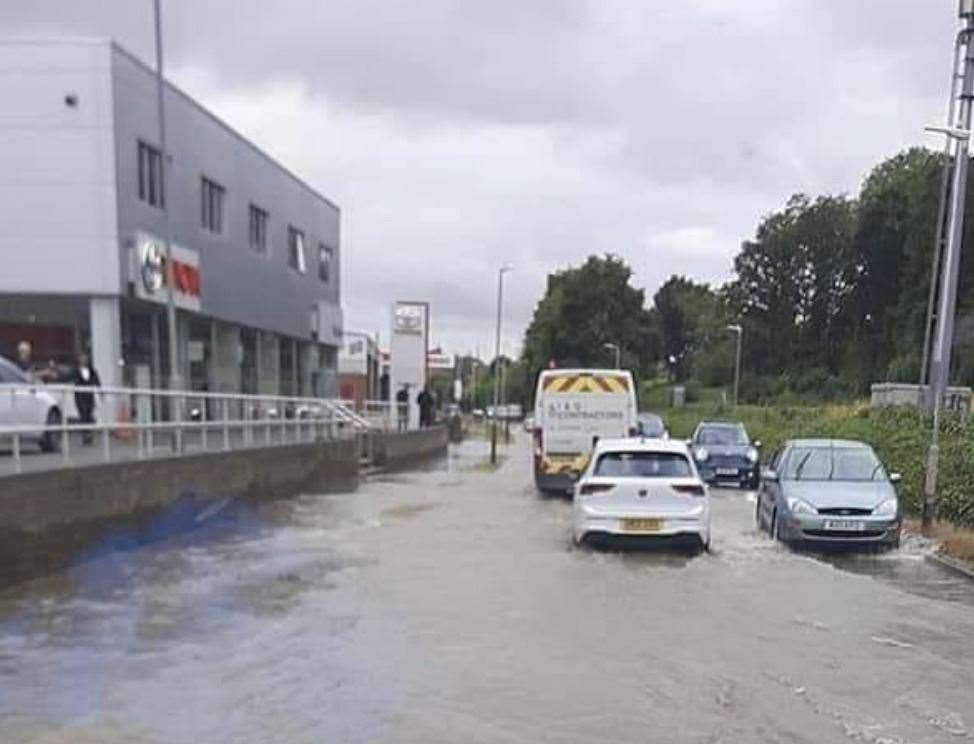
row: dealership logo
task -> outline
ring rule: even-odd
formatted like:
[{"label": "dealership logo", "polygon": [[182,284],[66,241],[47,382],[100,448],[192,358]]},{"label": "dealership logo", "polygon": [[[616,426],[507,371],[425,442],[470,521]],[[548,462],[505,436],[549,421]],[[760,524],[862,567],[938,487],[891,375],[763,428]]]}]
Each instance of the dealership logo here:
[{"label": "dealership logo", "polygon": [[161,289],[164,284],[164,275],[165,259],[158,245],[153,242],[145,242],[143,246],[143,252],[141,268],[141,277],[143,286],[146,291],[153,294]]},{"label": "dealership logo", "polygon": [[413,335],[422,335],[425,323],[425,306],[421,305],[416,305],[400,304],[395,308],[394,325],[394,332],[399,333]]},{"label": "dealership logo", "polygon": [[141,255],[140,272],[142,285],[147,294],[153,295],[169,284],[170,277],[177,294],[198,300],[201,295],[201,281],[198,267],[184,260],[172,259],[172,272],[167,272],[167,262],[165,254],[158,243],[152,240],[146,240],[141,243],[140,250]]}]

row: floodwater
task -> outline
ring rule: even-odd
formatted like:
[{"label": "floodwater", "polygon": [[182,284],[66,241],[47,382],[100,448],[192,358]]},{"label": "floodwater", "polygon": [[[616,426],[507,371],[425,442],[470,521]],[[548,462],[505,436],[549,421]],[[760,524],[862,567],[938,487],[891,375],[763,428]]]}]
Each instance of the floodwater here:
[{"label": "floodwater", "polygon": [[529,445],[515,440],[498,472],[484,467],[485,443],[471,441],[422,471],[373,475],[351,493],[316,495],[214,512],[200,530],[154,544],[102,555],[66,571],[0,593],[0,741],[33,743],[420,742],[951,742],[974,740],[974,584],[923,559],[926,546],[912,543],[893,554],[820,556],[790,552],[754,530],[750,494],[715,491],[714,551],[697,557],[665,552],[625,554],[573,548],[570,540],[570,502],[538,497],[530,482]]}]

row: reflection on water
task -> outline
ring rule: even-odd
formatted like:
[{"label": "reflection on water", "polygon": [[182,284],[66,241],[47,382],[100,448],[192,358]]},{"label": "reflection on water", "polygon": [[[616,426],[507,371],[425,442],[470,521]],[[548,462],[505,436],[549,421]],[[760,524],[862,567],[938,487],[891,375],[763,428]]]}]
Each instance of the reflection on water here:
[{"label": "reflection on water", "polygon": [[918,550],[906,544],[900,549],[878,554],[849,551],[816,554],[817,558],[841,570],[872,577],[892,584],[905,591],[922,597],[960,603],[974,607],[974,582],[957,572],[929,560],[929,549]]},{"label": "reflection on water", "polygon": [[[691,557],[683,549],[597,550],[571,544],[571,502],[540,498],[531,486],[530,449],[514,454],[499,471],[481,471],[486,443],[473,441],[417,471],[370,476],[353,493],[312,495],[264,504],[228,504],[210,514],[199,530],[120,550],[105,550],[80,566],[0,594],[0,741],[37,744],[128,744],[497,741],[526,744],[541,741],[782,741],[772,721],[786,720],[790,731],[815,731],[814,741],[946,741],[951,734],[930,725],[970,709],[972,616],[962,607],[923,600],[917,595],[965,601],[962,591],[912,546],[888,555],[805,555],[788,550],[755,530],[746,493],[714,492],[714,552]],[[873,583],[824,568],[821,561],[848,572],[875,576]],[[944,664],[920,664],[921,655],[939,654]],[[911,593],[889,591],[889,582]]]}]

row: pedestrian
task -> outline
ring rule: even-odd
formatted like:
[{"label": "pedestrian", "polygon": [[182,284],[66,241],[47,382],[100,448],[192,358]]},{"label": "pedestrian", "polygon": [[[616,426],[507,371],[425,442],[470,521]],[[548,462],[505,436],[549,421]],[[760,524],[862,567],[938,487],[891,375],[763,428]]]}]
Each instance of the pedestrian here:
[{"label": "pedestrian", "polygon": [[417,402],[420,412],[420,427],[426,428],[432,425],[432,417],[433,399],[429,392],[428,388],[424,387],[417,397]]},{"label": "pedestrian", "polygon": [[17,344],[17,358],[16,363],[23,373],[33,380],[34,377],[34,362],[32,356],[32,346],[30,342],[23,340]]},{"label": "pedestrian", "polygon": [[[95,423],[94,414],[95,401],[93,392],[82,391],[78,389],[88,387],[95,388],[101,386],[99,375],[95,369],[91,366],[88,354],[82,352],[78,357],[78,363],[72,375],[72,383],[76,388],[74,396],[81,424],[90,426]],[[93,432],[90,428],[83,431],[83,440],[85,444],[91,444],[93,437]]]},{"label": "pedestrian", "polygon": [[406,431],[408,427],[408,413],[409,399],[408,386],[402,386],[396,395],[396,399],[398,420],[398,430],[401,432]]}]

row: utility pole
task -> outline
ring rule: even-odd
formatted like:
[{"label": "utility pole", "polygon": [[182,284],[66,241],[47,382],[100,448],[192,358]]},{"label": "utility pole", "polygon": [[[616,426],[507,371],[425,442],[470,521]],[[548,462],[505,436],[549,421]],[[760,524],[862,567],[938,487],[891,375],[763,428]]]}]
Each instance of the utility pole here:
[{"label": "utility pole", "polygon": [[510,419],[507,402],[506,390],[507,380],[508,363],[505,359],[502,363],[501,380],[501,405],[505,410],[504,420],[505,443],[510,443]]},{"label": "utility pole", "polygon": [[[930,287],[929,291],[920,372],[920,388],[930,385],[931,380],[930,357],[932,339],[937,317],[936,313],[940,287],[941,264],[947,240],[947,227],[946,220],[952,168],[952,139],[946,136],[943,152],[943,159],[936,225],[935,242],[932,260]],[[961,54],[965,44],[964,33],[960,32],[956,38],[950,76],[948,105],[946,121],[950,123],[955,121],[957,100],[959,96],[958,85],[963,78],[959,70]],[[932,397],[929,390],[923,396],[922,404],[926,408],[932,408]]]},{"label": "utility pole", "polygon": [[743,329],[741,325],[736,324],[726,326],[726,330],[736,333],[736,344],[733,393],[734,408],[738,407],[739,397],[739,388],[741,360],[742,338]]},{"label": "utility pole", "polygon": [[[177,323],[175,301],[175,281],[170,219],[169,215],[170,201],[167,191],[168,180],[167,175],[168,156],[166,134],[164,93],[165,87],[164,79],[161,0],[154,0],[154,14],[156,65],[157,112],[159,133],[161,198],[160,203],[162,214],[164,250],[166,266],[165,277],[167,292],[167,320],[168,342],[169,376],[168,386],[170,390],[177,390],[182,388],[178,359]],[[176,417],[181,415],[178,402],[172,401]]]},{"label": "utility pole", "polygon": [[931,357],[931,382],[933,401],[933,420],[930,445],[928,451],[922,517],[922,524],[925,529],[932,525],[937,505],[937,484],[940,450],[939,445],[941,413],[950,373],[960,256],[962,247],[969,160],[969,146],[974,84],[974,0],[961,0],[959,14],[963,24],[959,39],[963,47],[959,105],[956,124],[948,120],[948,126],[942,130],[952,140],[954,152],[952,180],[949,197],[947,240],[942,263],[936,329]]},{"label": "utility pole", "polygon": [[493,375],[493,412],[491,433],[490,464],[497,464],[497,447],[498,429],[497,422],[499,410],[500,382],[500,360],[503,290],[503,284],[504,274],[514,268],[509,265],[503,265],[498,271],[498,284],[495,353]]}]

